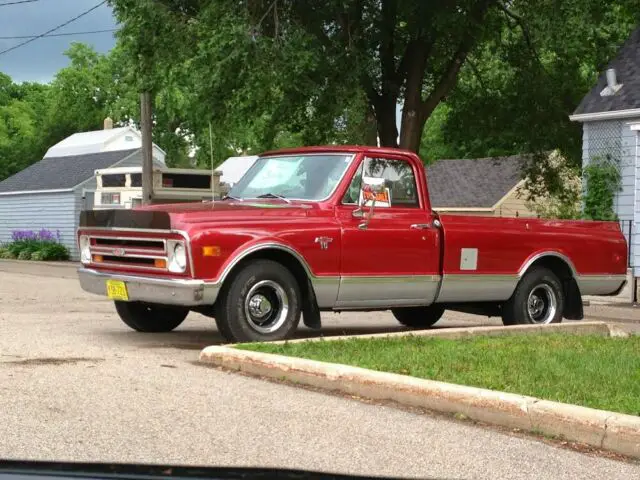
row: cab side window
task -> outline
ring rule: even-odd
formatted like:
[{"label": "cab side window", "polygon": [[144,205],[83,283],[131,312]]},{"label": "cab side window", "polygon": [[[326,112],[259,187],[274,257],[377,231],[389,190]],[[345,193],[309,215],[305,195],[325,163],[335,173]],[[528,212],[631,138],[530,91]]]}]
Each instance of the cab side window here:
[{"label": "cab side window", "polygon": [[411,166],[408,162],[402,160],[366,157],[358,170],[354,176],[346,193],[343,199],[343,204],[357,204],[359,198],[362,181],[362,177],[368,177],[383,178],[385,182],[385,186],[389,191],[389,195],[391,203],[391,207],[408,208],[419,208],[419,200],[414,172]]}]

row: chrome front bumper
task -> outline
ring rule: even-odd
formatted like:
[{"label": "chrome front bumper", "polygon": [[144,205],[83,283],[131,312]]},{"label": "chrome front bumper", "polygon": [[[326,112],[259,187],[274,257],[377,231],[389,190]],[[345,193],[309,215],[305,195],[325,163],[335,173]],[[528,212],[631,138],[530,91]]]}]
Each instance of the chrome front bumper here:
[{"label": "chrome front bumper", "polygon": [[219,285],[198,280],[176,279],[166,279],[99,271],[85,268],[78,268],[78,275],[82,289],[90,293],[106,296],[106,280],[113,280],[124,281],[127,287],[129,301],[139,301],[151,303],[186,306],[214,305],[219,291]]}]

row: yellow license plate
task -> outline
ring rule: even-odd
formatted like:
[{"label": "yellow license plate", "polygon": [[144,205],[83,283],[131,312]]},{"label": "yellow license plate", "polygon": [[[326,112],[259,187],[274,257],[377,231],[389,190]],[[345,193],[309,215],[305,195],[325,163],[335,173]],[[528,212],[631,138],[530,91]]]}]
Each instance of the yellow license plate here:
[{"label": "yellow license plate", "polygon": [[106,283],[107,294],[108,298],[114,300],[127,301],[129,300],[127,288],[125,281],[107,280]]}]

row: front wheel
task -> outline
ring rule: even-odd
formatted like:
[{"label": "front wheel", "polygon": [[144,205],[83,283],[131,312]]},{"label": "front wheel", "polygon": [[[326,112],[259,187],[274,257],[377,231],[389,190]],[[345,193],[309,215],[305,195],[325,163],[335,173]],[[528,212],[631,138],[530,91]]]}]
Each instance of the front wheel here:
[{"label": "front wheel", "polygon": [[185,319],[189,313],[189,309],[181,307],[168,306],[139,302],[128,302],[116,301],[115,306],[117,313],[125,324],[136,331],[150,333],[168,332],[173,330],[179,326]]},{"label": "front wheel", "polygon": [[218,300],[216,322],[220,332],[229,342],[254,342],[286,339],[298,327],[301,314],[301,297],[299,285],[292,273],[280,263],[269,260],[257,260],[248,264],[235,275],[228,286],[222,291]]},{"label": "front wheel", "polygon": [[422,328],[428,328],[434,325],[442,316],[445,310],[443,306],[436,304],[425,307],[412,307],[392,309],[392,313],[398,322],[408,327],[417,329]]},{"label": "front wheel", "polygon": [[541,267],[536,267],[525,274],[519,283],[511,298],[503,306],[502,320],[505,325],[529,324],[542,325],[562,322],[564,307],[564,295],[562,286],[558,278],[551,270]]}]

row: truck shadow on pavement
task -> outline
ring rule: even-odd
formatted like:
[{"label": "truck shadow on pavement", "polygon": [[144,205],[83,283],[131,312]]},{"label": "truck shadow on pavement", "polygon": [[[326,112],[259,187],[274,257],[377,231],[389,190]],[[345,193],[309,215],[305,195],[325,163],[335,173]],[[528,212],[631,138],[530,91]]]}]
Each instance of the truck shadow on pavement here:
[{"label": "truck shadow on pavement", "polygon": [[[148,334],[134,332],[123,330],[103,332],[104,334],[112,337],[119,343],[123,342],[139,348],[161,349],[199,350],[212,345],[222,345],[228,343],[218,332],[214,324],[209,328],[197,328],[185,326],[172,332]],[[362,326],[342,326],[330,325],[318,330],[312,330],[302,326],[298,329],[293,337],[294,339],[339,336],[343,335],[354,336],[410,331],[404,326],[382,326],[373,324]],[[469,326],[469,323],[447,322],[443,325],[436,325],[431,329],[443,329]],[[486,326],[487,322],[477,322],[476,326]]]}]

